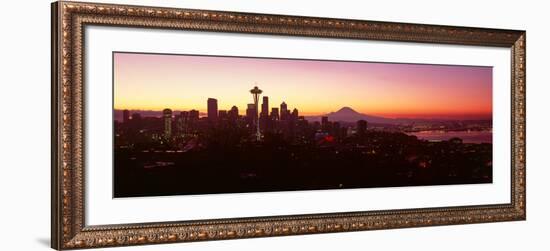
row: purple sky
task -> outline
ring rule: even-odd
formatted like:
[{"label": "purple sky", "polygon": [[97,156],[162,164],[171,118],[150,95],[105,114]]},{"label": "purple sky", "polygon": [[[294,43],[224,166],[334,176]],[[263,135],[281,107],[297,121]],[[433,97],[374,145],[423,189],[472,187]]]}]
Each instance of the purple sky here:
[{"label": "purple sky", "polygon": [[270,107],[278,107],[283,100],[291,109],[296,107],[303,115],[314,115],[325,114],[339,109],[344,106],[348,106],[362,113],[390,117],[433,118],[490,118],[492,113],[492,67],[455,66],[328,61],[199,56],[115,53],[114,60],[114,71],[115,109],[161,110],[167,108],[178,110],[196,109],[206,112],[206,100],[211,97],[218,99],[219,110],[228,109],[233,105],[237,105],[242,114],[252,100],[249,90],[256,84],[270,100]]}]

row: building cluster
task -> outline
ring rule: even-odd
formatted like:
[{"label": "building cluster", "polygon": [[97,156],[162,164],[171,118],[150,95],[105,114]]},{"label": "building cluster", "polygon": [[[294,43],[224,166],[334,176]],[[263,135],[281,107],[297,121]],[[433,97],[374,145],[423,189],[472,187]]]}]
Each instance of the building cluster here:
[{"label": "building cluster", "polygon": [[175,112],[168,108],[163,110],[161,115],[147,112],[130,114],[130,110],[124,110],[122,122],[115,121],[115,149],[114,154],[115,178],[132,182],[116,182],[115,194],[129,196],[157,195],[146,189],[153,186],[164,195],[179,194],[229,193],[296,190],[450,184],[488,183],[492,181],[492,144],[464,144],[461,139],[455,138],[440,142],[425,141],[398,131],[378,130],[364,120],[352,122],[332,121],[326,116],[314,121],[308,121],[295,107],[291,110],[285,102],[276,107],[271,107],[267,95],[260,98],[261,90],[255,86],[250,92],[254,99],[242,112],[236,105],[227,110],[219,108],[216,98],[207,98],[207,112],[201,113],[197,110]]},{"label": "building cluster", "polygon": [[284,101],[277,107],[269,107],[269,96],[263,96],[259,105],[259,95],[262,91],[256,87],[250,91],[253,95],[253,103],[248,104],[242,116],[238,107],[234,105],[229,110],[219,109],[217,99],[208,97],[206,116],[200,116],[199,110],[182,111],[176,114],[170,109],[164,109],[161,118],[145,117],[138,113],[130,114],[130,110],[124,110],[122,123],[119,127],[122,131],[145,134],[149,135],[153,139],[169,141],[190,136],[195,136],[212,132],[212,128],[229,131],[236,130],[246,131],[250,140],[260,141],[270,135],[279,135],[288,141],[299,143],[338,141],[352,134],[365,134],[367,129],[367,122],[363,120],[357,121],[356,125],[343,125],[339,122],[329,121],[328,117],[322,117],[320,121],[308,122],[303,115],[301,117],[297,108],[290,110]]}]

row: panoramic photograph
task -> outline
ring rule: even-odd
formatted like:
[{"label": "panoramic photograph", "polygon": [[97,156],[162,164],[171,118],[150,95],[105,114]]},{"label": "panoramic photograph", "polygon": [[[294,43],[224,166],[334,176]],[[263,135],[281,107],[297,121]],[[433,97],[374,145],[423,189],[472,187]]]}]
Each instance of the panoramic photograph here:
[{"label": "panoramic photograph", "polygon": [[153,196],[344,189],[492,183],[492,96],[493,68],[484,66],[442,65],[299,59],[113,52],[113,194],[114,198]]}]

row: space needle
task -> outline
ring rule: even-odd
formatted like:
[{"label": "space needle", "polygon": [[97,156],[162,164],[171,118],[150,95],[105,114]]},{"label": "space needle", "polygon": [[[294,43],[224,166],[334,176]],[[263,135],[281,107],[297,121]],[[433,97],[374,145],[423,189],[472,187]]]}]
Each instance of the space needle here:
[{"label": "space needle", "polygon": [[255,120],[256,128],[256,136],[258,141],[262,140],[261,139],[260,127],[259,125],[258,106],[259,96],[262,92],[256,85],[254,88],[250,90],[250,92],[253,96],[254,103],[255,109],[255,116],[256,122]]}]

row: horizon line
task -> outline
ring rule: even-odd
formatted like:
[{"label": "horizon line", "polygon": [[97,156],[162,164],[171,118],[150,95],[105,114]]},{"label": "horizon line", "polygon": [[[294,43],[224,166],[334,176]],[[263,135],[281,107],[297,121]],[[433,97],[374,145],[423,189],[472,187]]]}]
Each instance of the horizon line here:
[{"label": "horizon line", "polygon": [[[312,114],[298,110],[302,114],[307,114],[300,116],[309,117],[320,117],[329,115],[331,113],[335,113],[344,108],[349,108],[360,115],[378,117],[386,119],[407,119],[430,120],[458,120],[456,121],[465,120],[492,120],[492,112],[485,114],[480,113],[450,114],[394,114],[395,116],[387,116],[392,114],[367,113],[361,112],[349,107],[345,106],[337,110],[323,113],[318,113]],[[173,109],[168,107],[166,108],[153,109],[143,108],[137,108],[139,109],[131,108],[113,108],[114,111],[120,111],[127,110],[131,111],[154,112],[162,113],[164,109],[169,109],[175,112],[189,111],[194,110],[199,111],[199,114],[202,115],[207,114],[207,110],[202,111],[199,109]],[[218,109],[218,111],[228,111],[231,109]],[[239,112],[239,115],[244,116],[244,113]]]}]

